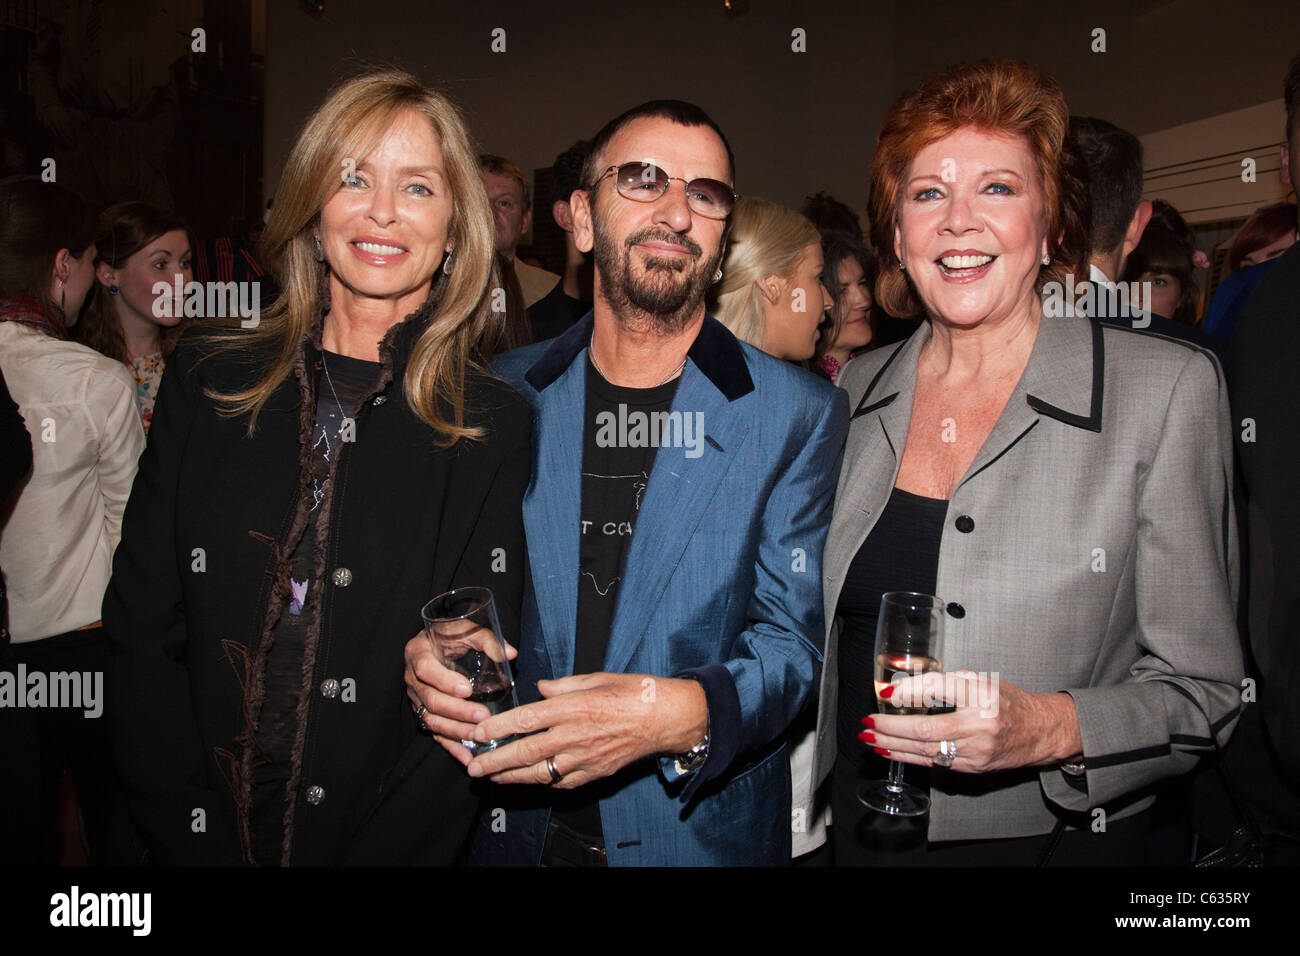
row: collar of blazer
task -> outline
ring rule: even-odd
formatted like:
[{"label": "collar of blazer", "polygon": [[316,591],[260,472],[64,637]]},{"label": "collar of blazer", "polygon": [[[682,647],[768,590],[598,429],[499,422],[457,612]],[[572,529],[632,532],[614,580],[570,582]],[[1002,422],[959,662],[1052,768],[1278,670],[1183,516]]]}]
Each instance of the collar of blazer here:
[{"label": "collar of blazer", "polygon": [[[1046,318],[1042,321],[1026,369],[994,426],[959,485],[965,484],[1011,449],[1043,416],[1096,434],[1102,427],[1105,355],[1102,326],[1092,320],[1079,318]],[[893,487],[910,423],[919,354],[932,333],[930,323],[925,321],[910,338],[894,347],[883,362],[869,360],[856,370],[857,359],[849,363],[841,381],[853,406],[840,494],[868,514],[882,504],[870,490]],[[892,454],[883,460],[873,446],[882,439]],[[875,469],[892,467],[888,482]],[[880,425],[862,428],[874,416]],[[867,379],[866,389],[859,394],[863,379]]]},{"label": "collar of blazer", "polygon": [[[730,402],[754,390],[754,385],[738,341],[724,325],[707,313],[699,332],[687,355],[707,378]],[[540,393],[559,378],[591,341],[594,324],[594,311],[588,311],[587,315],[555,339],[525,375],[525,379]]]},{"label": "collar of blazer", "polygon": [[[1094,320],[1078,318],[1043,318],[1028,363],[1007,404],[1008,411],[1022,402],[1034,411],[1072,426],[1096,432],[1101,432],[1104,389],[1105,353],[1101,326]],[[852,419],[896,404],[910,414],[917,364],[921,350],[932,334],[930,322],[924,322],[910,338],[899,344],[876,371],[856,404]],[[896,401],[905,393],[906,402]]]}]

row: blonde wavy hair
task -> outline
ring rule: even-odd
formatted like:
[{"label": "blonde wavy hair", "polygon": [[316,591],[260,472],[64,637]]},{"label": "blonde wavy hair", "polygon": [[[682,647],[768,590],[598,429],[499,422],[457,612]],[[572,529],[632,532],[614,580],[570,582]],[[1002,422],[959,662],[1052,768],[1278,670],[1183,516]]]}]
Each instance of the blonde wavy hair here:
[{"label": "blonde wavy hair", "polygon": [[738,338],[761,349],[765,331],[765,300],[757,281],[766,275],[792,276],[808,246],[820,245],[820,235],[810,221],[798,212],[761,198],[747,197],[737,202],[731,215],[721,284],[717,293],[715,315]]},{"label": "blonde wavy hair", "polygon": [[440,144],[454,206],[449,226],[455,264],[451,274],[435,271],[428,301],[435,314],[412,347],[403,382],[405,399],[414,412],[437,433],[439,447],[449,447],[461,438],[482,438],[482,430],[464,426],[464,390],[466,369],[481,366],[502,337],[504,315],[490,311],[486,294],[495,271],[491,212],[479,170],[478,151],[457,106],[406,72],[392,69],[368,72],[339,84],[305,123],[288,158],[260,244],[262,258],[280,281],[281,292],[255,330],[224,338],[217,348],[243,348],[256,342],[272,345],[275,355],[258,381],[242,391],[208,393],[227,416],[249,415],[249,434],[254,432],[258,416],[274,392],[291,375],[301,343],[313,328],[328,287],[328,265],[315,260],[313,236],[322,208],[340,186],[343,163],[350,159],[359,165],[380,142],[402,112],[411,109],[427,117]]}]

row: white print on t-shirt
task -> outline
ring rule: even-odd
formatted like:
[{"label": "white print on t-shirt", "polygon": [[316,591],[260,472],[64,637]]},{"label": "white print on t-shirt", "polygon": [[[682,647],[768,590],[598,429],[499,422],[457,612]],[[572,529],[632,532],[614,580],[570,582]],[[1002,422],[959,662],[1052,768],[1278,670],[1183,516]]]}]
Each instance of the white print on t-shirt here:
[{"label": "white print on t-shirt", "polygon": [[[598,521],[586,519],[580,520],[581,534],[586,535],[594,526],[601,535],[610,536],[628,537],[632,535],[634,527],[632,522],[624,521]],[[638,473],[622,475],[603,475],[591,473],[582,473],[582,477],[619,481],[623,482],[634,481],[631,487],[635,497],[633,510],[639,512],[639,508],[648,480],[647,474],[643,471]],[[590,578],[597,593],[603,597],[607,595],[620,578],[616,577],[603,586],[592,571],[584,571],[581,576]]]}]

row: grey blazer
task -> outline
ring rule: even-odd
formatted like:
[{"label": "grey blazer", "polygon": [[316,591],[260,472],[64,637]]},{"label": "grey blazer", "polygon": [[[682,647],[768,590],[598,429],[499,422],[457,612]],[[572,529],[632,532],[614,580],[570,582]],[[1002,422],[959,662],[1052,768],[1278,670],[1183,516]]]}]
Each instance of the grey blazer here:
[{"label": "grey blazer", "polygon": [[[943,669],[985,672],[1030,692],[1070,692],[1078,711],[1086,769],[1085,784],[1075,787],[1056,766],[973,774],[933,770],[930,841],[1028,836],[1051,831],[1059,812],[1103,809],[1112,819],[1135,813],[1152,803],[1143,786],[1189,770],[1212,748],[1210,732],[1225,742],[1238,714],[1243,665],[1235,628],[1237,544],[1231,492],[1232,452],[1226,389],[1217,362],[1208,352],[1186,343],[1076,318],[1044,318],[1026,369],[984,445],[952,495],[941,541],[936,591],[948,605]],[[909,425],[919,353],[932,332],[926,321],[908,340],[851,361],[839,382],[849,395],[852,417],[823,564],[827,635],[812,780],[819,785],[829,773],[837,751],[838,627],[835,610],[848,567],[876,521],[894,486]]]}]

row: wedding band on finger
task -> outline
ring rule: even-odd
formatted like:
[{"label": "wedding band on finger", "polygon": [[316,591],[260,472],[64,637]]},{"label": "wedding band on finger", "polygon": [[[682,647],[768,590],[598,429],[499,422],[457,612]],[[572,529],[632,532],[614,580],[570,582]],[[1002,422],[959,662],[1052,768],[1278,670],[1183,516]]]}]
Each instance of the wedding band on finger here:
[{"label": "wedding band on finger", "polygon": [[941,740],[939,744],[939,753],[933,759],[933,763],[938,766],[946,768],[952,765],[957,756],[957,747],[955,742],[947,740]]},{"label": "wedding band on finger", "polygon": [[418,722],[421,723],[423,722],[422,718],[427,711],[427,708],[425,704],[421,702],[417,707],[413,707],[414,712]]},{"label": "wedding band on finger", "polygon": [[545,764],[550,776],[550,785],[558,784],[563,776],[557,769],[554,757],[552,756],[546,759]]}]

